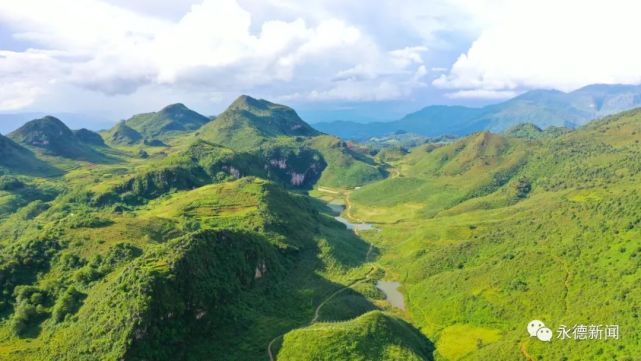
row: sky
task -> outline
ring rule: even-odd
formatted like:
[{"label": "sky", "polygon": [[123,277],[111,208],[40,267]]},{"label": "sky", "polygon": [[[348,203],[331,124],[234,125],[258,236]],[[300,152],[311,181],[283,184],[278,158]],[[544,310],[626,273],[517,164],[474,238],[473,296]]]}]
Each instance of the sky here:
[{"label": "sky", "polygon": [[0,113],[42,112],[87,114],[87,119],[101,118],[116,121],[136,113],[154,111],[178,101],[206,115],[218,114],[241,93],[293,106],[308,121],[354,120],[358,121],[391,120],[431,104],[483,105],[507,99],[528,90],[541,88],[568,91],[593,83],[641,84],[641,49],[637,45],[641,24],[637,19],[641,6],[630,0],[375,0],[369,1],[321,0],[0,0]]}]

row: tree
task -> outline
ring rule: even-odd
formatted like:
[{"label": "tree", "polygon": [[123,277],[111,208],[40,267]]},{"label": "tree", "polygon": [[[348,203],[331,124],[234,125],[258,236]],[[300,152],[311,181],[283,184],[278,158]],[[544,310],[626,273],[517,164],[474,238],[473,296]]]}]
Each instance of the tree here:
[{"label": "tree", "polygon": [[79,309],[82,304],[82,300],[84,299],[85,295],[76,289],[75,287],[71,286],[56,302],[53,308],[52,313],[53,318],[57,322],[63,322],[67,315],[73,314]]},{"label": "tree", "polygon": [[517,198],[526,198],[530,192],[532,188],[532,186],[530,182],[527,178],[523,177],[518,180],[515,185],[516,194]]}]

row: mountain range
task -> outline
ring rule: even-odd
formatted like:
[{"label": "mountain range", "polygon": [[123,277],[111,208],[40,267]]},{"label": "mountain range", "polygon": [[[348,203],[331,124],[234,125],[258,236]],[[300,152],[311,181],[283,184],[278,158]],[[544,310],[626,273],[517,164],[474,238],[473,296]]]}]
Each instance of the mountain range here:
[{"label": "mountain range", "polygon": [[636,107],[641,106],[641,86],[596,84],[587,86],[568,93],[555,90],[533,90],[501,103],[489,105],[481,108],[436,105],[426,107],[416,112],[407,115],[400,120],[389,122],[378,122],[365,124],[346,121],[338,121],[313,124],[318,130],[347,139],[364,140],[371,138],[388,135],[398,131],[403,131],[430,137],[435,137],[447,135],[462,136],[484,130],[499,132],[521,123],[532,123],[542,128],[553,126],[574,128],[594,119]]},{"label": "mountain range", "polygon": [[[217,117],[196,125],[179,114],[192,114],[178,104],[147,116],[139,125],[122,122],[108,132],[72,131],[62,120],[51,116],[35,119],[0,140],[0,359],[9,361],[178,360],[381,360],[450,361],[632,359],[641,352],[636,336],[641,274],[641,109],[624,111],[574,128],[521,123],[498,132],[482,131],[458,138],[424,143],[424,138],[403,132],[361,144],[316,131],[290,107],[242,95]],[[600,342],[541,342],[529,336],[525,326],[530,319],[540,319],[550,326],[580,324],[617,324],[624,338]],[[380,284],[396,285],[393,292]]]}]

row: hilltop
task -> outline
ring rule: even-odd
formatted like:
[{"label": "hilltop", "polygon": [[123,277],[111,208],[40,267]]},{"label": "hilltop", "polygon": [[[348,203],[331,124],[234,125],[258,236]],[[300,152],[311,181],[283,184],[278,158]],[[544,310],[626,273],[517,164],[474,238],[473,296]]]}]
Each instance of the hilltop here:
[{"label": "hilltop", "polygon": [[84,143],[93,145],[98,146],[105,146],[104,139],[97,133],[93,131],[84,128],[72,131],[77,139]]},{"label": "hilltop", "polygon": [[224,145],[241,150],[252,149],[265,143],[267,139],[281,136],[294,137],[298,136],[305,137],[320,135],[320,133],[302,120],[294,110],[286,106],[277,104],[243,95],[238,98],[222,113],[212,122],[200,129],[197,136],[214,143]]},{"label": "hilltop", "polygon": [[385,174],[381,167],[370,156],[335,137],[324,135],[313,128],[299,117],[294,110],[286,106],[242,95],[214,120],[204,126],[196,132],[196,138],[215,144],[219,144],[241,153],[250,153],[268,163],[263,168],[268,170],[273,180],[273,176],[288,179],[290,184],[298,183],[309,186],[317,182],[321,185],[336,187],[353,187],[384,178]]},{"label": "hilltop", "polygon": [[636,109],[603,118],[573,130],[554,128],[542,132],[530,124],[518,127],[507,134],[476,133],[449,144],[428,144],[417,147],[393,162],[399,175],[363,187],[351,193],[352,216],[364,222],[376,222],[381,229],[379,234],[366,236],[382,251],[381,262],[400,275],[410,304],[409,309],[415,323],[436,345],[435,355],[445,360],[472,359],[476,360],[519,359],[526,353],[535,359],[557,359],[580,360],[593,358],[624,359],[638,353],[638,346],[632,341],[604,343],[592,348],[589,344],[553,342],[549,345],[532,341],[523,331],[522,319],[541,319],[555,327],[582,319],[595,324],[607,319],[632,333],[635,328],[632,303],[641,296],[630,291],[630,280],[640,276],[638,265],[639,206],[641,197],[637,189],[641,166],[641,110]]},{"label": "hilltop", "polygon": [[157,138],[187,132],[194,131],[210,121],[210,119],[188,108],[182,103],[168,105],[159,111],[135,115],[123,122],[130,128],[136,131],[146,138]]},{"label": "hilltop", "polygon": [[104,157],[89,144],[84,142],[82,138],[77,137],[61,120],[51,116],[46,117],[30,121],[7,136],[16,142],[41,151],[45,154],[78,160],[93,161],[103,161]]},{"label": "hilltop", "polygon": [[301,329],[290,332],[284,336],[284,340],[277,356],[278,360],[284,361],[327,360],[344,360],[367,361],[371,360],[390,361],[400,360],[417,361],[424,361],[433,360],[431,344],[406,322],[394,316],[378,311],[372,311],[350,321],[335,323],[320,323]]},{"label": "hilltop", "polygon": [[143,137],[139,132],[130,127],[124,122],[120,122],[106,133],[105,131],[105,137],[109,143],[116,145],[132,145],[138,143],[142,141]]}]

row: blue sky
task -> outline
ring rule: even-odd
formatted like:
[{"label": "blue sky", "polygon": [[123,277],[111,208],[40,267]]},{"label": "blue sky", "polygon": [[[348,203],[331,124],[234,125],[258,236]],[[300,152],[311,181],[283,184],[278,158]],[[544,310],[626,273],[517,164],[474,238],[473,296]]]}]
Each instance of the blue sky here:
[{"label": "blue sky", "polygon": [[0,0],[0,108],[0,112],[73,112],[117,120],[135,113],[156,110],[169,103],[181,102],[205,114],[216,114],[241,93],[292,105],[310,121],[352,119],[361,121],[393,119],[429,104],[455,104],[478,105],[499,101],[533,88],[553,88],[568,91],[592,83],[641,83],[641,51],[635,46],[641,25],[635,18],[641,9],[634,2],[622,0],[601,1],[583,0],[375,0],[371,1],[215,0]]}]

